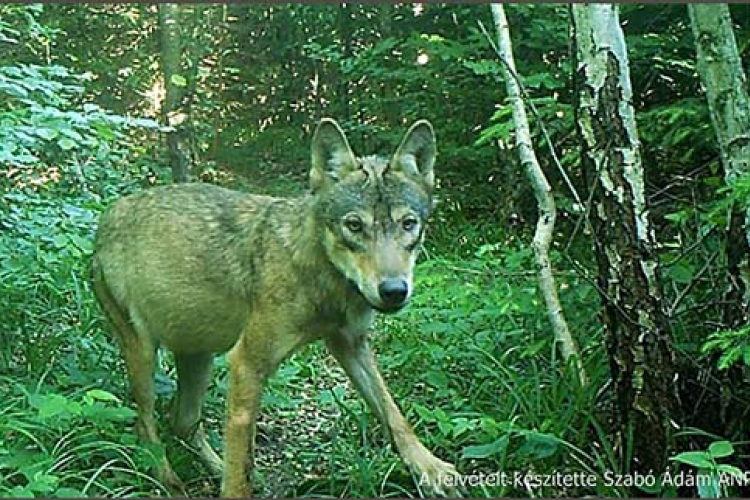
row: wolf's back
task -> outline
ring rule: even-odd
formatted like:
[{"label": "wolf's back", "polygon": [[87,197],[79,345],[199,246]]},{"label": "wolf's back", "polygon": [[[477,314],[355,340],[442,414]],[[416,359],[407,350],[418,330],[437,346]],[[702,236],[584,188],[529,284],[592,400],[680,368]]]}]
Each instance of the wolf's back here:
[{"label": "wolf's back", "polygon": [[216,332],[227,332],[225,339],[217,338],[215,347],[217,351],[226,349],[230,338],[234,338],[248,316],[253,291],[264,287],[264,274],[284,250],[278,231],[278,218],[294,213],[301,201],[244,194],[205,184],[184,184],[156,188],[121,198],[101,217],[95,245],[94,265],[120,308],[153,337],[177,350],[190,350],[192,337],[205,349],[204,336],[216,337]]}]

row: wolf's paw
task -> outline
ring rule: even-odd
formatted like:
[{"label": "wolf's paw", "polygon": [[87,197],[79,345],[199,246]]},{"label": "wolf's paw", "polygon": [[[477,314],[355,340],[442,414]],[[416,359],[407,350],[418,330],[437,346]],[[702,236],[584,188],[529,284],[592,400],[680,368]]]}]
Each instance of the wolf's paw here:
[{"label": "wolf's paw", "polygon": [[459,475],[455,467],[451,464],[435,458],[435,463],[431,464],[427,469],[421,472],[420,483],[422,483],[424,492],[429,496],[446,497],[461,497],[464,492],[460,486]]},{"label": "wolf's paw", "polygon": [[449,497],[461,497],[464,489],[460,487],[459,474],[453,465],[436,457],[428,450],[420,445],[406,461],[409,466],[418,476],[417,483],[423,493],[428,496]]}]

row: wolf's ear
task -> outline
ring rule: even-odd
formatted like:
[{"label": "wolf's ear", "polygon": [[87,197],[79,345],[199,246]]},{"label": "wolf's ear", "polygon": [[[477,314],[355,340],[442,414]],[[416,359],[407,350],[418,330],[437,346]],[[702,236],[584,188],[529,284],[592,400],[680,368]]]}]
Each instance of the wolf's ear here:
[{"label": "wolf's ear", "polygon": [[426,120],[419,120],[411,126],[405,135],[390,162],[389,168],[393,171],[401,171],[422,181],[427,190],[431,192],[434,186],[434,173],[433,169],[436,155],[436,141],[432,125]]},{"label": "wolf's ear", "polygon": [[323,118],[317,128],[312,141],[312,167],[310,173],[310,185],[314,193],[315,192],[341,179],[348,173],[356,169],[357,165],[356,159],[343,132],[335,120],[328,118]]}]

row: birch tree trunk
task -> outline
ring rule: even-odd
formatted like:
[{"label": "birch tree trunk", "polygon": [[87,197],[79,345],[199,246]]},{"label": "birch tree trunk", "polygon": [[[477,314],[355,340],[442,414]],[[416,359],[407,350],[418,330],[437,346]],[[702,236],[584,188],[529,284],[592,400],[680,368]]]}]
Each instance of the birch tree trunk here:
[{"label": "birch tree trunk", "polygon": [[623,462],[630,456],[628,447],[632,446],[632,463],[622,463],[623,470],[664,472],[670,435],[671,413],[677,410],[672,347],[661,305],[661,295],[658,278],[658,262],[645,199],[643,170],[633,107],[628,58],[617,6],[610,4],[573,4],[572,15],[578,62],[576,69],[578,107],[577,125],[582,142],[582,164],[594,190],[592,214],[598,270],[598,286],[603,305],[603,317],[613,388],[615,445]]},{"label": "birch tree trunk", "polygon": [[[718,142],[727,185],[731,186],[742,176],[750,173],[750,102],[747,91],[747,83],[738,51],[727,4],[689,4],[688,9],[697,52],[697,68],[706,94],[712,123]],[[738,328],[748,322],[748,307],[750,288],[748,284],[748,235],[744,226],[750,222],[750,212],[742,213],[734,207],[727,234],[727,244],[729,287],[723,321],[727,328]]]},{"label": "birch tree trunk", "polygon": [[528,120],[517,77],[508,23],[502,4],[490,4],[498,40],[498,54],[501,59],[501,67],[509,100],[512,107],[518,153],[535,193],[539,214],[532,246],[534,250],[538,268],[540,289],[544,298],[556,342],[565,361],[573,360],[582,386],[587,381],[577,344],[571,334],[561,306],[549,256],[549,250],[553,236],[557,210],[550,186],[538,162],[532,143]]},{"label": "birch tree trunk", "polygon": [[158,5],[161,63],[165,87],[165,97],[162,107],[162,121],[173,129],[167,133],[167,144],[174,182],[187,182],[192,178],[197,155],[194,130],[190,110],[190,106],[195,90],[198,60],[195,60],[191,71],[183,71],[183,53],[188,49],[182,37],[183,7],[177,4],[162,3]]}]

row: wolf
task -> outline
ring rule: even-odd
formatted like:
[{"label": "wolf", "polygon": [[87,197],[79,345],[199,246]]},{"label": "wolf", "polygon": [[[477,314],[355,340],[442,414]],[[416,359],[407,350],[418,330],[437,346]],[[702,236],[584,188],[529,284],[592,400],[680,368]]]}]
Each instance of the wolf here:
[{"label": "wolf", "polygon": [[[101,216],[96,235],[92,267],[93,290],[120,345],[138,414],[136,429],[142,442],[160,444],[155,417],[154,369],[157,349],[161,346],[173,351],[179,384],[171,409],[171,425],[178,436],[191,440],[209,470],[222,477],[221,496],[250,497],[256,420],[265,381],[291,353],[310,342],[322,340],[380,421],[405,463],[432,495],[456,494],[450,486],[457,473],[454,466],[434,456],[420,441],[394,401],[380,373],[369,340],[375,312],[393,313],[405,307],[413,293],[413,271],[433,204],[436,139],[430,122],[421,119],[410,127],[391,158],[355,156],[340,126],[328,117],[320,122],[313,136],[308,193],[295,199],[246,194],[207,184],[180,184],[153,188],[121,198]],[[203,397],[210,382],[213,358],[226,352],[229,369],[223,459],[209,446],[201,420]],[[164,455],[155,468],[156,476],[173,491],[184,493],[184,486]]]}]

